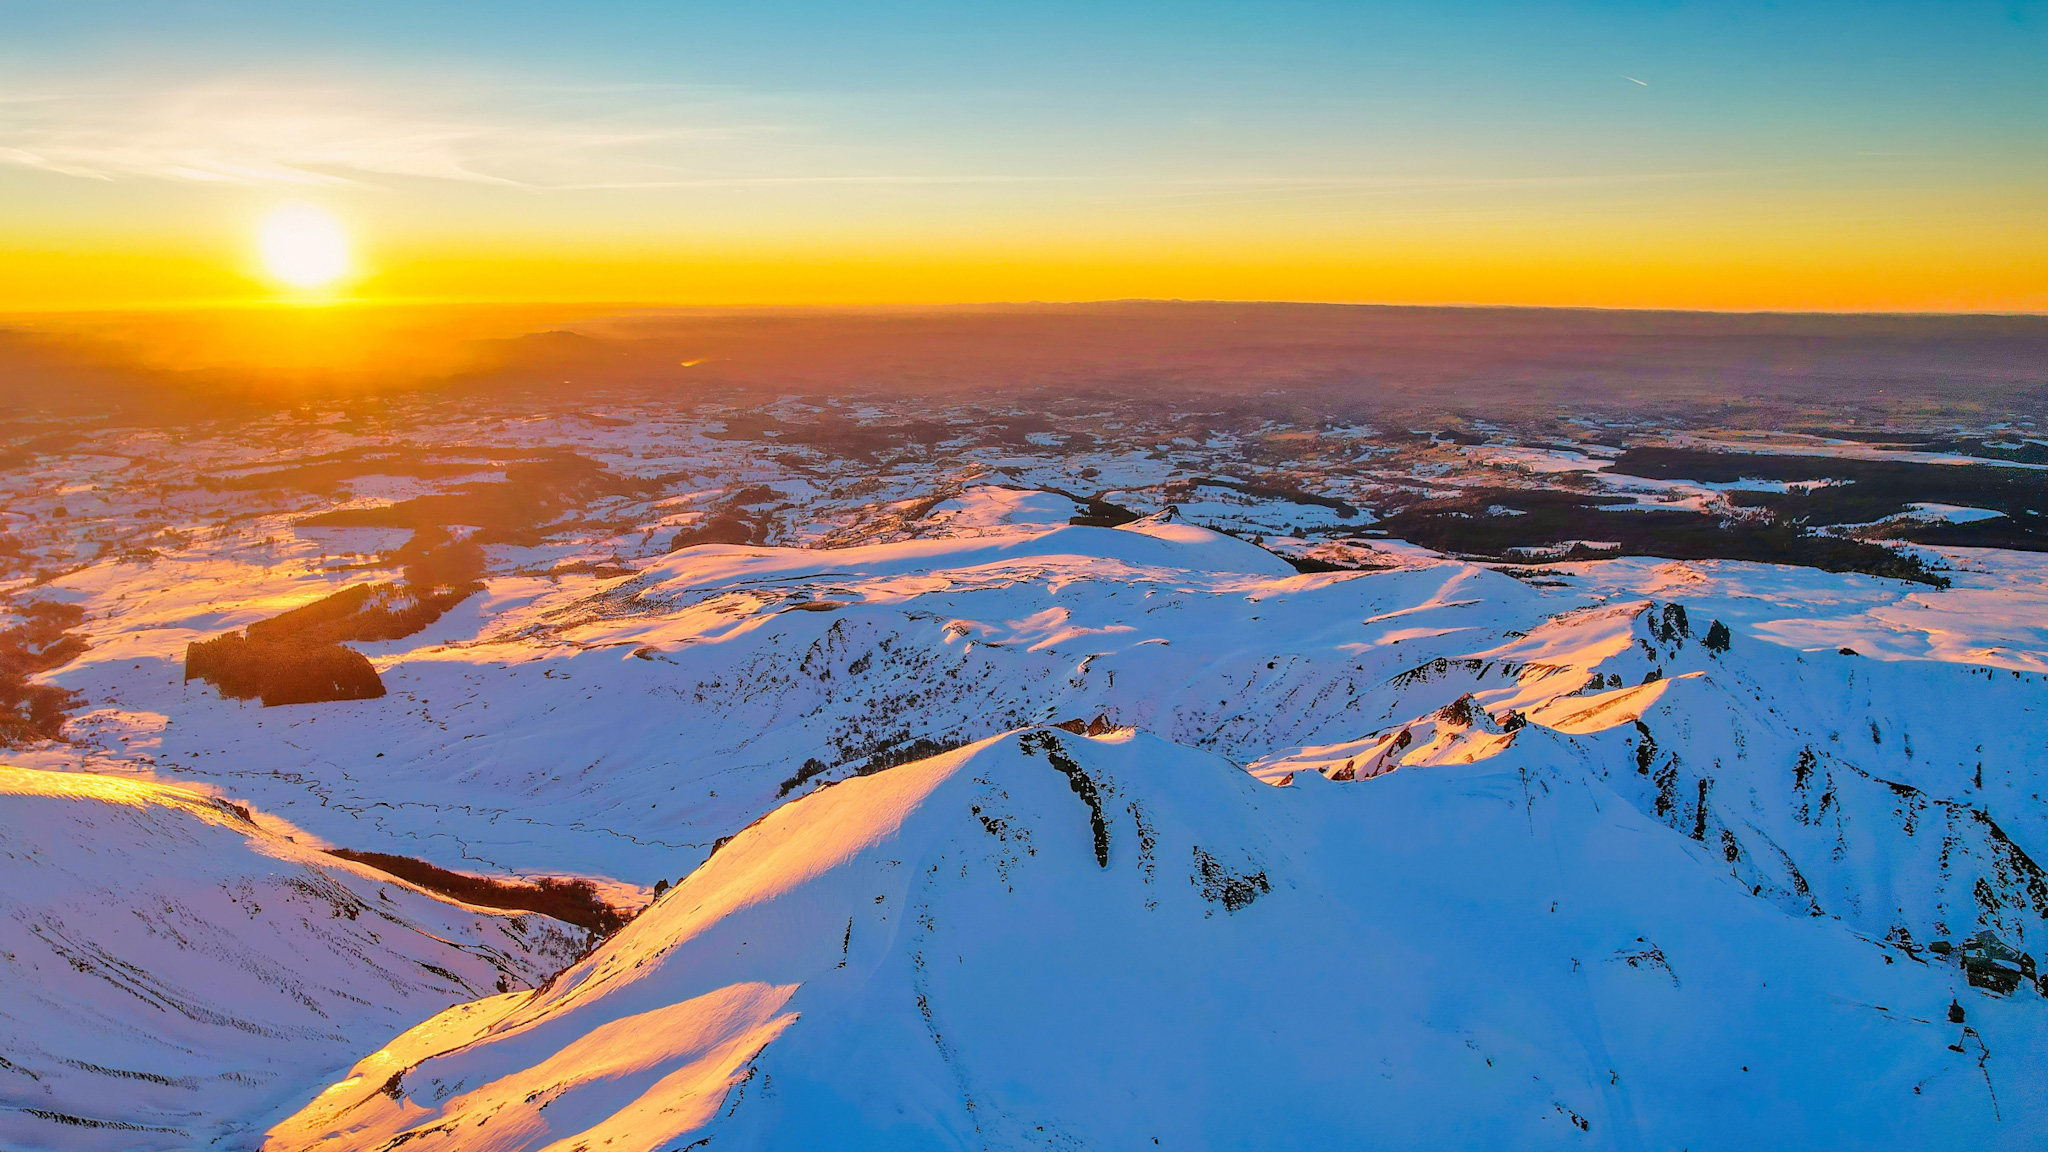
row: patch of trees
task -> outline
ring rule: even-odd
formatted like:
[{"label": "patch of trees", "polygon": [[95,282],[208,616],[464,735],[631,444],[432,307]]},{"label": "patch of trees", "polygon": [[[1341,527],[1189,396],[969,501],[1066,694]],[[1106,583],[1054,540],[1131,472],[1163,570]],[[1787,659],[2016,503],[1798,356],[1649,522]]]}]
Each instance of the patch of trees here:
[{"label": "patch of trees", "polygon": [[75,605],[39,600],[16,608],[22,622],[0,632],[0,746],[14,746],[32,741],[57,738],[76,700],[75,693],[52,685],[29,683],[31,677],[65,664],[87,649],[85,637],[69,631],[83,621],[84,611]]},{"label": "patch of trees", "polygon": [[775,537],[777,526],[775,511],[790,507],[786,493],[766,485],[750,485],[728,494],[696,524],[679,530],[671,539],[668,551],[673,552],[701,544],[766,545]]},{"label": "patch of trees", "polygon": [[1941,452],[2019,462],[2048,464],[2048,446],[2036,440],[2026,439],[2018,441],[1949,436],[1878,429],[1861,430],[1838,428],[1806,427],[1791,430],[1825,438],[1895,446],[1914,451]]},{"label": "patch of trees", "polygon": [[238,632],[187,645],[185,680],[200,679],[216,686],[223,697],[237,699],[260,698],[264,706],[378,698],[387,693],[373,666],[360,653],[339,644],[298,643],[290,639],[252,640]]},{"label": "patch of trees", "polygon": [[[964,746],[966,741],[952,737],[936,738],[921,736],[894,744],[872,754],[855,768],[854,776],[868,776],[905,764],[935,756]],[[808,782],[832,770],[833,766],[816,757],[811,757],[790,777],[781,782],[776,793],[779,800]]]},{"label": "patch of trees", "polygon": [[901,423],[865,423],[827,416],[809,423],[790,423],[768,415],[732,415],[723,418],[724,431],[705,433],[712,439],[786,444],[810,448],[828,458],[872,460],[914,445],[930,448],[961,433],[939,422],[918,420]]},{"label": "patch of trees", "polygon": [[1098,497],[1080,497],[1053,489],[1047,489],[1067,496],[1083,506],[1084,512],[1070,517],[1069,523],[1076,526],[1115,527],[1130,523],[1142,518],[1142,514]]},{"label": "patch of trees", "polygon": [[295,489],[329,495],[339,492],[350,481],[365,475],[408,476],[426,478],[457,476],[495,467],[488,459],[463,459],[429,458],[429,454],[415,449],[386,449],[378,450],[354,450],[305,459],[292,466],[212,481],[208,485],[232,491],[260,491]]},{"label": "patch of trees", "polygon": [[[1768,509],[1780,523],[1805,526],[1868,524],[1907,512],[1913,503],[1936,503],[1996,510],[2005,516],[1960,524],[1911,519],[1884,526],[1882,536],[1919,543],[2048,551],[2048,474],[2036,469],[1787,455],[1765,455],[1668,448],[1633,448],[1619,455],[1612,469],[1615,474],[1713,483],[1752,479],[1790,483],[1794,490],[1785,493],[1732,491],[1725,495],[1736,506]],[[1916,450],[1964,449],[1982,455],[1965,444],[1914,444]],[[1820,479],[1847,482],[1804,488],[1798,482]]]},{"label": "patch of trees", "polygon": [[420,531],[464,524],[478,529],[469,539],[476,544],[498,543],[532,545],[545,538],[540,529],[573,507],[606,495],[643,495],[658,489],[664,481],[620,476],[609,471],[603,464],[568,452],[507,466],[505,481],[469,485],[450,493],[422,496],[379,507],[335,510],[308,518],[300,523],[317,527],[409,528]]},{"label": "patch of trees", "polygon": [[[1344,563],[1310,556],[1275,552],[1262,544],[1258,546],[1284,560],[1300,574],[1312,574],[1342,572],[1382,571],[1395,565],[1389,564]],[[1502,568],[1493,570],[1505,572],[1511,575],[1520,575],[1517,571]]]},{"label": "patch of trees", "polygon": [[894,767],[939,755],[965,745],[966,741],[952,737],[936,738],[921,737],[875,752],[855,770],[858,776],[872,775]]},{"label": "patch of trees", "polygon": [[421,591],[422,585],[406,582],[355,585],[316,602],[247,626],[246,633],[251,640],[268,642],[294,640],[304,643],[370,642],[406,638],[424,629],[469,595],[482,589],[479,582],[431,586],[431,591]]},{"label": "patch of trees", "polygon": [[540,913],[604,936],[614,933],[631,919],[627,913],[606,903],[590,880],[545,878],[534,882],[504,881],[447,870],[418,859],[391,854],[343,849],[327,849],[328,855],[368,865],[427,890],[479,907]]},{"label": "patch of trees", "polygon": [[791,777],[787,778],[779,785],[777,795],[778,799],[786,796],[791,792],[830,770],[831,765],[816,757],[810,757]]},{"label": "patch of trees", "polygon": [[0,572],[9,573],[28,570],[33,564],[33,558],[27,554],[24,543],[17,537],[11,534],[0,532]]},{"label": "patch of trees", "polygon": [[1295,487],[1272,486],[1214,477],[1203,477],[1169,484],[1163,491],[1167,499],[1176,501],[1196,498],[1198,488],[1206,486],[1234,491],[1256,499],[1285,501],[1306,506],[1317,506],[1330,509],[1345,519],[1355,518],[1359,510],[1350,503],[1335,497],[1307,492]]},{"label": "patch of trees", "polygon": [[697,525],[679,530],[671,540],[669,551],[675,551],[701,544],[718,544],[741,545],[754,543],[757,537],[763,535],[757,525],[751,524],[733,515],[718,515]]},{"label": "patch of trees", "polygon": [[449,541],[445,530],[435,527],[418,531],[396,557],[405,565],[405,582],[357,585],[234,632],[188,645],[184,679],[210,682],[228,699],[260,699],[265,706],[379,698],[387,691],[368,659],[343,643],[401,639],[421,631],[481,588],[482,551],[469,541]]},{"label": "patch of trees", "polygon": [[[1516,550],[1541,549],[1583,540],[1616,541],[1620,549],[1590,549],[1578,544],[1558,559],[1576,560],[1638,554],[1673,559],[1727,559],[1796,565],[1837,572],[1856,572],[1947,587],[1950,582],[1914,555],[1864,541],[1812,534],[1800,523],[1733,521],[1690,511],[1608,510],[1631,500],[1553,490],[1474,489],[1456,498],[1426,501],[1401,510],[1378,524],[1392,536],[1440,551],[1495,560],[1510,558]],[[1494,506],[1505,506],[1521,515],[1489,515]]]},{"label": "patch of trees", "polygon": [[[446,529],[438,526],[418,528],[392,558],[404,568],[406,586],[419,602],[438,601],[442,606],[426,623],[473,592],[480,591],[485,560],[481,547],[474,538],[454,539]],[[388,638],[399,638],[419,629],[415,628]]]}]

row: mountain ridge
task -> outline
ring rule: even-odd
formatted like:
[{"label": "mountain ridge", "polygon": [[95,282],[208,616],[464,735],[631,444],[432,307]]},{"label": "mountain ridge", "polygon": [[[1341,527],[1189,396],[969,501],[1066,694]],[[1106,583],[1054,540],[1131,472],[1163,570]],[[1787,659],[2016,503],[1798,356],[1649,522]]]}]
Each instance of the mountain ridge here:
[{"label": "mountain ridge", "polygon": [[[269,1149],[615,1147],[1061,1147],[1446,1140],[1540,1147],[1748,1147],[1759,1141],[1957,1135],[2011,1148],[2042,1102],[2021,1071],[2042,1042],[2023,1003],[1972,1004],[1972,1022],[2006,1078],[1996,1118],[1974,1053],[1950,1052],[1949,979],[1924,959],[1761,904],[1572,765],[1572,737],[1529,730],[1538,752],[1511,772],[1500,760],[1405,770],[1372,782],[1264,787],[1221,759],[1126,730],[1091,738],[1039,727],[829,787],[775,810],[549,988],[443,1018],[399,1039],[270,1135]],[[1099,858],[1071,773],[1088,777],[1108,826],[1108,858]],[[569,1057],[597,1039],[634,1040],[596,1068]],[[1756,1090],[1781,1093],[1782,1115],[1723,1108]],[[1299,970],[1286,957],[1343,958],[1346,971]],[[654,1025],[688,1044],[652,1044]]]}]

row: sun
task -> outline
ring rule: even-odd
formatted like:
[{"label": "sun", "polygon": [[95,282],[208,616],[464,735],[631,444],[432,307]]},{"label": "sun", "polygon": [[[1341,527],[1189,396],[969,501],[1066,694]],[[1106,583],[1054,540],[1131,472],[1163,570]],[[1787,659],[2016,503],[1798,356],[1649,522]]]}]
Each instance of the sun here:
[{"label": "sun", "polygon": [[259,248],[265,268],[274,279],[293,288],[310,289],[329,285],[349,271],[351,261],[347,237],[340,223],[328,213],[314,206],[294,205],[275,209],[262,220],[259,230]]}]

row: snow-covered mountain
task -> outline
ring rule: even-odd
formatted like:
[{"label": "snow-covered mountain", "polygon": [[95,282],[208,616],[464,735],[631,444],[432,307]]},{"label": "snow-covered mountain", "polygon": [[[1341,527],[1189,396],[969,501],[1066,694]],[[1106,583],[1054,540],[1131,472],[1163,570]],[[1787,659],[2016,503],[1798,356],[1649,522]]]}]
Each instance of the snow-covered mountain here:
[{"label": "snow-covered mountain", "polygon": [[73,725],[102,770],[195,778],[332,843],[487,871],[683,883],[543,993],[485,996],[376,1049],[453,995],[347,1049],[364,1062],[272,1135],[276,1147],[565,1148],[801,1147],[1488,1146],[1559,1142],[1618,1148],[1904,1144],[1950,1132],[2013,1148],[2048,1121],[2048,1006],[2031,990],[1991,997],[1925,945],[1985,929],[2038,954],[2047,914],[2048,577],[2017,554],[1948,549],[1955,588],[1742,562],[1610,560],[1503,571],[1384,541],[1346,553],[1373,570],[1303,574],[1268,550],[1161,515],[1116,529],[1055,525],[1065,497],[1005,491],[956,497],[932,537],[828,550],[702,544],[623,575],[506,575],[417,637],[363,645],[391,693],[381,699],[264,709],[177,679],[184,643],[332,591],[260,557],[181,559],[228,595],[109,565],[73,583],[97,612],[94,647],[59,676],[95,703]]},{"label": "snow-covered mountain", "polygon": [[541,991],[496,997],[450,1011],[384,1046],[271,1134],[272,1149],[463,1149],[1363,1147],[1912,1147],[1946,1141],[2025,1148],[2048,1120],[2038,1063],[2048,1052],[2039,1003],[1970,997],[1968,1036],[1946,1016],[1954,972],[1823,918],[1787,915],[1729,878],[1718,850],[1666,829],[1606,783],[1590,741],[1533,723],[1511,734],[1512,750],[1471,763],[1437,763],[1346,786],[1301,773],[1289,787],[1265,787],[1219,757],[1123,729],[1093,738],[1032,728],[805,796],[745,831],[617,937]]},{"label": "snow-covered mountain", "polygon": [[[1957,591],[1742,563],[1572,565],[1542,587],[1472,564],[1383,553],[1389,570],[1300,575],[1267,551],[1190,525],[1146,521],[1120,529],[1073,527],[822,551],[708,545],[679,552],[635,576],[545,592],[508,581],[462,628],[379,656],[394,696],[293,715],[217,700],[198,683],[155,705],[180,723],[148,733],[166,769],[196,772],[341,844],[538,871],[565,870],[652,882],[685,874],[722,838],[806,789],[1022,725],[1098,717],[1223,754],[1270,779],[1308,766],[1343,779],[1494,752],[1493,738],[1434,718],[1470,693],[1482,718],[1519,712],[1535,725],[1600,737],[1598,771],[1644,813],[1722,854],[1741,882],[1796,912],[1839,915],[1869,934],[1918,941],[1968,932],[1979,921],[2024,942],[2047,910],[2048,808],[2039,803],[2048,678],[2030,668],[2029,621],[1948,608]],[[1915,623],[1945,647],[1909,650]]]},{"label": "snow-covered mountain", "polygon": [[1521,724],[1583,737],[1587,768],[1640,812],[1710,849],[1738,882],[1793,914],[1833,916],[1869,934],[1910,945],[1990,927],[2009,939],[2039,942],[2048,912],[2048,877],[2007,830],[2038,846],[2048,829],[2038,795],[2044,773],[2038,750],[2048,715],[2038,675],[1918,662],[1874,662],[1845,649],[1806,653],[1711,632],[1721,622],[1694,622],[1682,604],[1641,601],[1564,613],[1501,647],[1422,667],[1410,675],[1467,695],[1438,712],[1343,743],[1276,754],[1252,764],[1253,774],[1275,780],[1306,769],[1340,779],[1484,759],[1508,750]]},{"label": "snow-covered mountain", "polygon": [[583,933],[540,915],[503,914],[450,902],[264,829],[234,805],[163,785],[101,776],[0,767],[0,1145],[10,1149],[172,1149],[250,1145],[253,1121],[417,1019],[478,996],[530,987],[575,958]]}]

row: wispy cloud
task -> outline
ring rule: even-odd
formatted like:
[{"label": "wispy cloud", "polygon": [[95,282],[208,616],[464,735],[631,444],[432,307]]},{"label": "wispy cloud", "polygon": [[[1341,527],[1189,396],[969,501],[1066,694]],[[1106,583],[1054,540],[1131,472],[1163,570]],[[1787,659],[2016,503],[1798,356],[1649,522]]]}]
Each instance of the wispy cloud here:
[{"label": "wispy cloud", "polygon": [[381,184],[404,178],[534,187],[611,186],[668,182],[687,176],[690,148],[779,130],[773,123],[747,123],[711,103],[678,91],[583,88],[498,89],[455,97],[429,89],[397,93],[366,88],[244,81],[79,91],[0,92],[0,162],[96,180],[147,179],[238,185],[336,186]]},{"label": "wispy cloud", "polygon": [[1421,199],[1441,203],[1444,197],[1494,196],[1497,201],[1526,201],[1532,196],[1600,194],[1635,187],[1712,182],[1758,175],[1759,169],[1696,169],[1653,172],[1620,171],[1563,175],[1538,173],[1494,175],[1460,174],[1372,174],[1301,176],[1282,174],[1248,177],[1207,177],[1166,180],[1150,183],[1144,204],[1161,208],[1186,207],[1205,208],[1331,202],[1365,202]]},{"label": "wispy cloud", "polygon": [[787,102],[661,85],[526,86],[483,83],[324,85],[242,80],[193,84],[0,94],[0,163],[93,180],[142,179],[243,186],[382,187],[407,179],[559,190],[735,188],[813,185],[955,185],[1071,182],[1069,175],[886,170],[856,145],[828,143]]},{"label": "wispy cloud", "polygon": [[[1525,196],[1626,186],[1723,179],[1747,174],[1730,170],[1443,174],[1389,156],[1381,173],[1298,174],[1281,169],[1254,175],[1217,174],[1203,161],[1149,165],[1093,150],[1053,158],[1065,171],[973,171],[974,160],[927,138],[913,141],[831,126],[850,101],[819,103],[670,85],[567,85],[462,79],[325,82],[246,77],[234,80],[0,91],[0,162],[94,181],[151,180],[235,186],[383,188],[418,179],[525,190],[860,188],[1001,185],[1061,190],[1051,199],[1077,205],[1122,205],[1136,210],[1345,204],[1458,194]],[[897,111],[897,126],[917,119]]]}]

